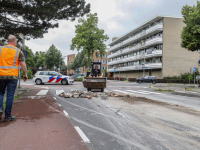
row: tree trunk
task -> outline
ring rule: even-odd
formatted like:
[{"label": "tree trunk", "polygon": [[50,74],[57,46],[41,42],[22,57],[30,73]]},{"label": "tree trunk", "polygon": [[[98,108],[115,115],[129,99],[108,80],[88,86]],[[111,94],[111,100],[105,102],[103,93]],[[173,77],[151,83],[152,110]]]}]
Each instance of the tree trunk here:
[{"label": "tree trunk", "polygon": [[90,62],[90,54],[88,49],[88,66],[86,67],[90,67],[89,62],[90,64],[89,60]]}]

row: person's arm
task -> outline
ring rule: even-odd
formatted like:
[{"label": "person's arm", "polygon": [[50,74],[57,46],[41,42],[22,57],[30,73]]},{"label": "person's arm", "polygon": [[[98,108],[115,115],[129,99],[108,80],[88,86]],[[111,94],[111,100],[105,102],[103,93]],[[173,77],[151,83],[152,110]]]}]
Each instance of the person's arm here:
[{"label": "person's arm", "polygon": [[22,61],[20,62],[21,68],[24,74],[23,77],[24,82],[26,82],[28,78],[27,75],[27,69],[25,61]]}]

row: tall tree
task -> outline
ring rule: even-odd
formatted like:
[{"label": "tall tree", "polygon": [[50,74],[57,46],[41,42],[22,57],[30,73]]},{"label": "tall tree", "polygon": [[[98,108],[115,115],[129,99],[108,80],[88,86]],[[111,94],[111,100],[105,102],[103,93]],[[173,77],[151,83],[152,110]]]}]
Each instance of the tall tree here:
[{"label": "tall tree", "polygon": [[31,49],[27,46],[25,46],[25,50],[29,53],[27,53],[26,65],[27,63],[27,68],[30,68],[35,67],[35,63],[33,59],[34,57],[34,55]]},{"label": "tall tree", "polygon": [[61,50],[59,50],[53,45],[51,45],[49,49],[47,51],[45,57],[45,64],[46,64],[48,68],[53,69],[54,65],[55,65],[56,68],[60,68],[58,67],[63,64],[60,63],[64,62],[63,57],[62,59],[62,55],[60,51]]},{"label": "tall tree", "polygon": [[40,50],[39,55],[36,55],[37,59],[36,66],[37,68],[42,67],[42,69],[45,65],[45,57],[46,53],[45,52],[41,52]]},{"label": "tall tree", "polygon": [[186,25],[183,29],[181,36],[182,40],[181,46],[184,48],[188,49],[190,51],[196,51],[200,49],[200,1],[197,1],[197,6],[187,6],[189,5],[184,6],[182,10],[182,14],[184,18],[184,21],[183,21]]},{"label": "tall tree", "polygon": [[49,28],[53,28],[58,27],[58,25],[57,21],[60,20],[69,20],[74,21],[77,17],[81,17],[86,14],[90,12],[90,4],[86,4],[85,0],[0,0],[0,35],[5,37],[6,38],[10,33],[15,34],[22,33],[25,37],[26,39],[35,38],[42,38],[44,33],[47,33]]},{"label": "tall tree", "polygon": [[77,49],[77,51],[81,50],[83,53],[87,54],[88,60],[87,66],[89,66],[91,61],[91,57],[93,56],[95,50],[99,50],[101,58],[105,53],[106,51],[106,44],[103,43],[105,42],[109,39],[107,35],[104,34],[104,30],[98,28],[98,20],[97,13],[94,14],[87,14],[87,19],[81,18],[78,21],[78,23],[80,24],[76,25],[76,31],[75,29],[76,36],[72,39],[71,50],[73,50]]}]

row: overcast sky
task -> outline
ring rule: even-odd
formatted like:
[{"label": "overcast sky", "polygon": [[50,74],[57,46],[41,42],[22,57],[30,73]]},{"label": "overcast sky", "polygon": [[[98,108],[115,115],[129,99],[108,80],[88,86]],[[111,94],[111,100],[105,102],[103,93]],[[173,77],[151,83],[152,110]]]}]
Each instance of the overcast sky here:
[{"label": "overcast sky", "polygon": [[[191,6],[196,4],[196,0],[86,0],[86,2],[91,4],[91,13],[97,13],[99,18],[99,28],[104,29],[106,34],[111,38],[105,43],[107,44],[111,42],[112,38],[116,36],[119,37],[123,35],[133,29],[139,26],[145,22],[159,15],[168,16],[181,17],[181,11],[183,6],[187,4]],[[40,39],[26,41],[26,45],[34,51],[32,52],[41,51],[46,51],[53,44],[62,52],[63,56],[70,55],[68,54],[78,53],[75,51],[71,51],[70,48],[72,38],[75,36],[75,25],[78,23],[77,20],[73,22],[69,21],[59,21],[59,28],[54,29],[50,29],[48,33],[44,35],[44,38]]]}]

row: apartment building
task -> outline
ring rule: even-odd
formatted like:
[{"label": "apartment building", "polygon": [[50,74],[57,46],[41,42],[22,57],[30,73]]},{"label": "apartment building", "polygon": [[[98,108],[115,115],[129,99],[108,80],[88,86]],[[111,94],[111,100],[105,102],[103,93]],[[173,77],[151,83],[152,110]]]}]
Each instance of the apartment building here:
[{"label": "apartment building", "polygon": [[[107,68],[107,64],[109,59],[107,57],[109,53],[106,53],[101,59],[99,52],[100,51],[95,51],[93,55],[93,61],[98,62],[102,62],[102,68],[103,70]],[[67,64],[72,63],[73,63],[73,62],[75,58],[75,54],[70,54],[72,55],[68,55],[67,58]],[[86,69],[88,68],[82,67],[81,68],[77,68],[77,72],[82,73],[86,73]],[[69,72],[68,70],[68,74],[70,74],[74,73],[75,75],[76,71],[74,70],[70,70]]]},{"label": "apartment building", "polygon": [[110,60],[108,63],[108,72],[113,76],[123,77],[128,78],[137,78],[142,77],[145,75],[155,76],[160,79],[169,76],[178,76],[183,73],[189,72],[191,67],[198,67],[198,60],[200,56],[198,52],[192,52],[185,49],[181,47],[181,31],[185,25],[183,22],[183,18],[167,17],[162,16],[158,16],[154,18],[126,34],[118,38],[114,38],[112,42],[108,45],[111,47],[107,50],[111,54],[107,56]]},{"label": "apartment building", "polygon": [[[73,63],[73,62],[75,58],[75,54],[70,54],[72,55],[67,55],[67,64]],[[71,70],[66,72],[68,73],[66,74],[71,75],[72,73],[75,74],[75,71],[73,70]]]},{"label": "apartment building", "polygon": [[96,62],[102,62],[102,67],[103,71],[105,69],[107,69],[107,64],[109,60],[107,57],[108,57],[109,53],[107,52],[101,59],[100,54],[100,52],[99,51],[95,51],[93,57],[93,61]]}]

